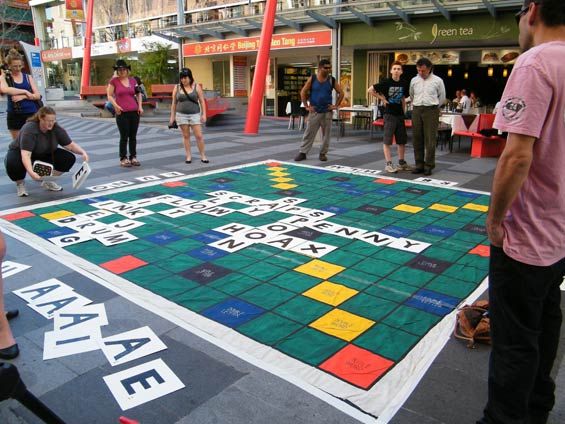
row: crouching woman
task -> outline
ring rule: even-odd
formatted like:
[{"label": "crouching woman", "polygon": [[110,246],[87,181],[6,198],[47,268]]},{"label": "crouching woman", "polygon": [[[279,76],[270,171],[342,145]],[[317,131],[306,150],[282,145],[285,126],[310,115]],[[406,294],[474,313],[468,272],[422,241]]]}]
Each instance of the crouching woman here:
[{"label": "crouching woman", "polygon": [[61,126],[57,124],[55,111],[50,107],[44,106],[37,111],[24,125],[17,137],[9,146],[5,159],[6,172],[10,179],[16,183],[18,197],[28,196],[24,183],[26,172],[34,181],[41,181],[41,186],[48,191],[61,191],[62,187],[53,181],[43,181],[41,176],[33,170],[34,161],[41,161],[54,165],[52,175],[57,176],[69,171],[76,161],[75,154],[82,155],[84,161],[88,161],[88,156],[84,149],[70,139],[69,135]]}]

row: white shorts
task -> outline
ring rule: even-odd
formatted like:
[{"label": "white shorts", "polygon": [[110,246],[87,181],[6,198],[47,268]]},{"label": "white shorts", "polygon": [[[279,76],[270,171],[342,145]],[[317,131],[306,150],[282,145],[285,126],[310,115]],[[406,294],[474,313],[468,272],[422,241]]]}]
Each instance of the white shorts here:
[{"label": "white shorts", "polygon": [[201,125],[201,116],[199,113],[193,114],[186,114],[176,112],[176,119],[177,125],[191,125],[189,126],[196,125]]}]

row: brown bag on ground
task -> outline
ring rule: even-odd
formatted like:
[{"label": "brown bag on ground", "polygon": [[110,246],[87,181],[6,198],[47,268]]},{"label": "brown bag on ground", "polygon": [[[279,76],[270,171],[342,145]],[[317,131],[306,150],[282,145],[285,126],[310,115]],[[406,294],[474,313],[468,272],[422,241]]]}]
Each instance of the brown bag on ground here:
[{"label": "brown bag on ground", "polygon": [[467,341],[467,347],[472,348],[476,348],[475,343],[491,344],[490,329],[490,319],[488,315],[488,308],[489,304],[487,300],[479,300],[470,305],[466,305],[461,308],[457,314],[455,328],[453,333],[455,337]]}]

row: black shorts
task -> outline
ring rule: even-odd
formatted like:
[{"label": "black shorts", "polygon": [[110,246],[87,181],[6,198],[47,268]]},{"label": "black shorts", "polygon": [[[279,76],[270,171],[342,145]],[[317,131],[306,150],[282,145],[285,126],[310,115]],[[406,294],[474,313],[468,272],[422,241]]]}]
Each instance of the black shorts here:
[{"label": "black shorts", "polygon": [[20,130],[26,122],[28,118],[34,115],[34,113],[25,114],[23,113],[8,112],[7,117],[7,126],[9,130]]},{"label": "black shorts", "polygon": [[402,115],[384,114],[384,122],[383,143],[386,145],[391,145],[394,137],[397,145],[405,145],[407,142],[407,136],[405,124],[405,117]]}]

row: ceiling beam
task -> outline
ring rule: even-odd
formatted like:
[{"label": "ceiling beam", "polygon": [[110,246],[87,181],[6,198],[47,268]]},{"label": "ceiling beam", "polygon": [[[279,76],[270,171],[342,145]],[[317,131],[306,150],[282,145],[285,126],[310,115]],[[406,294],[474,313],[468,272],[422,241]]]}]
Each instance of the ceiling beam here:
[{"label": "ceiling beam", "polygon": [[410,24],[410,19],[409,15],[394,4],[390,2],[387,2],[388,7],[402,19],[405,23]]},{"label": "ceiling beam", "polygon": [[192,39],[196,41],[202,41],[202,37],[200,35],[196,34],[189,33],[180,29],[175,29],[177,28],[171,30],[177,33],[182,37],[184,38],[188,38]]},{"label": "ceiling beam", "polygon": [[199,27],[195,27],[196,30],[213,37],[221,40],[225,39],[225,35],[224,34],[220,32],[207,29]]},{"label": "ceiling beam", "polygon": [[348,7],[347,10],[348,10],[355,16],[360,20],[369,26],[373,26],[375,25],[371,18],[365,14],[358,10],[353,7]]},{"label": "ceiling beam", "polygon": [[328,17],[312,10],[306,10],[305,13],[312,18],[317,21],[328,27],[333,29],[337,29],[337,24],[335,20]]},{"label": "ceiling beam", "polygon": [[431,1],[441,14],[449,21],[451,21],[451,17],[450,13],[444,6],[444,5],[437,0],[431,0]]},{"label": "ceiling beam", "polygon": [[285,18],[281,16],[276,16],[276,20],[277,20],[283,24],[294,29],[299,32],[303,32],[303,25],[289,19]]},{"label": "ceiling beam", "polygon": [[248,31],[244,29],[231,25],[221,22],[220,21],[220,25],[229,31],[235,33],[244,37],[248,37]]},{"label": "ceiling beam", "polygon": [[154,31],[151,33],[166,40],[180,44],[182,40],[181,37],[169,35],[156,31]]},{"label": "ceiling beam", "polygon": [[252,19],[246,18],[245,21],[248,24],[257,29],[261,30],[262,28],[262,23],[260,22],[258,22]]},{"label": "ceiling beam", "polygon": [[483,0],[483,2],[485,6],[491,15],[492,17],[496,18],[497,14],[496,9],[490,0]]}]

